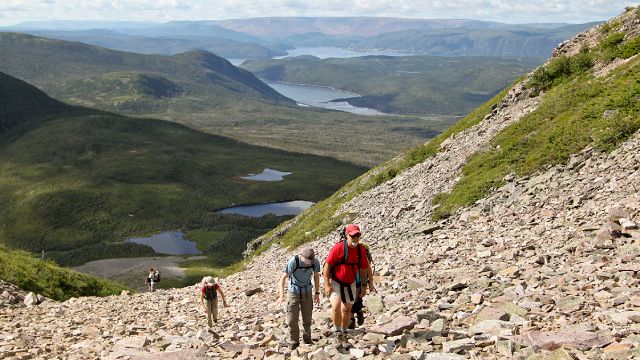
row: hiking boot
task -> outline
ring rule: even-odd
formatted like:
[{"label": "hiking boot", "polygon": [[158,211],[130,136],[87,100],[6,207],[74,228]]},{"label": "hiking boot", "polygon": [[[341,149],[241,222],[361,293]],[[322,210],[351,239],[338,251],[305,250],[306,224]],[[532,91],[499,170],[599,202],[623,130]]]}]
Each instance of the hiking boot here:
[{"label": "hiking boot", "polygon": [[290,343],[289,346],[290,350],[294,350],[298,348],[299,347],[299,343]]},{"label": "hiking boot", "polygon": [[355,329],[356,325],[356,321],[355,318],[351,317],[350,322],[348,326],[348,329]]},{"label": "hiking boot", "polygon": [[364,324],[364,315],[362,311],[358,311],[356,315],[357,317],[357,324],[360,326]]},{"label": "hiking boot", "polygon": [[303,336],[303,342],[308,345],[313,344],[313,342],[311,338],[310,337],[308,338]]}]

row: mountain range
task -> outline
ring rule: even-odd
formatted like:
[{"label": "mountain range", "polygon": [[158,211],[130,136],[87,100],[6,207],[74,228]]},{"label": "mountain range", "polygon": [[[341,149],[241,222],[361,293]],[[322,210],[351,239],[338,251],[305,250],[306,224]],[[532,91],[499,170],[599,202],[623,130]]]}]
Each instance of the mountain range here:
[{"label": "mountain range", "polygon": [[548,57],[552,48],[562,41],[595,24],[567,24],[557,23],[523,24],[517,25],[484,21],[457,19],[413,19],[358,17],[279,17],[206,21],[175,21],[162,24],[152,23],[123,23],[43,22],[32,22],[6,28],[7,31],[30,32],[39,35],[69,40],[75,40],[126,51],[139,49],[145,53],[172,54],[178,51],[196,48],[212,51],[218,55],[233,58],[261,59],[286,54],[285,50],[295,47],[324,46],[350,48],[361,50],[388,50],[408,53],[451,56],[519,56]]}]

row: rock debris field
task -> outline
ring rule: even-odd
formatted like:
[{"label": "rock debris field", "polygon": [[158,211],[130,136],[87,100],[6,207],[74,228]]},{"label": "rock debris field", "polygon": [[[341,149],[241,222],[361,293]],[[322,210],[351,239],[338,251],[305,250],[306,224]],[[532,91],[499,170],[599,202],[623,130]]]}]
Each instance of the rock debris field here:
[{"label": "rock debris field", "polygon": [[[415,359],[640,359],[640,233],[636,225],[640,219],[640,133],[607,155],[586,148],[564,164],[526,178],[507,176],[506,184],[475,204],[436,224],[431,221],[433,195],[452,189],[467,156],[483,148],[496,133],[536,107],[544,94],[534,98],[518,83],[481,123],[447,140],[436,156],[406,171],[390,181],[353,199],[343,208],[358,214],[355,220],[363,229],[363,240],[370,244],[375,264],[377,293],[366,296],[366,324],[350,333],[346,342],[332,338],[327,299],[314,311],[313,344],[289,350],[283,309],[276,304],[278,279],[287,260],[296,253],[275,245],[254,259],[243,271],[221,280],[230,308],[220,308],[220,320],[208,330],[204,313],[198,303],[198,286],[101,298],[77,298],[59,303],[23,292],[7,283],[0,283],[0,359],[194,359],[198,358]],[[309,244],[323,261],[331,245],[337,241],[337,232]],[[592,30],[561,46],[556,53],[569,53],[595,35]]]}]

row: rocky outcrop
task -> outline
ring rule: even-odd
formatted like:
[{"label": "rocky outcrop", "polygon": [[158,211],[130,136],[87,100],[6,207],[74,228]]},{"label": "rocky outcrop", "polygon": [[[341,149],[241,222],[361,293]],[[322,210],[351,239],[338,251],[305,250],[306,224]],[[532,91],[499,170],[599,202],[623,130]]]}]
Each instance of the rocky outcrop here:
[{"label": "rocky outcrop", "polygon": [[[347,341],[338,341],[331,336],[329,304],[326,300],[314,310],[313,344],[289,351],[283,307],[276,303],[278,278],[286,261],[296,253],[275,245],[248,263],[243,271],[221,280],[230,307],[220,309],[220,320],[208,330],[196,287],[100,298],[79,298],[60,303],[47,301],[38,306],[5,308],[0,311],[0,358],[136,359],[159,358],[262,358],[353,359],[357,358],[432,359],[617,359],[640,358],[640,231],[636,228],[640,218],[640,133],[607,155],[588,148],[572,157],[566,164],[550,167],[539,173],[523,178],[507,175],[504,185],[480,201],[435,224],[431,222],[433,196],[454,186],[467,156],[487,146],[493,135],[537,107],[541,97],[531,97],[520,83],[479,124],[447,140],[436,156],[402,173],[394,179],[354,198],[337,212],[354,212],[375,260],[377,293],[366,296],[367,317],[364,326],[350,333]],[[332,244],[338,239],[337,232],[309,244],[323,260]]]},{"label": "rocky outcrop", "polygon": [[20,307],[37,305],[47,300],[43,295],[23,291],[13,284],[0,280],[0,309],[7,307]]}]

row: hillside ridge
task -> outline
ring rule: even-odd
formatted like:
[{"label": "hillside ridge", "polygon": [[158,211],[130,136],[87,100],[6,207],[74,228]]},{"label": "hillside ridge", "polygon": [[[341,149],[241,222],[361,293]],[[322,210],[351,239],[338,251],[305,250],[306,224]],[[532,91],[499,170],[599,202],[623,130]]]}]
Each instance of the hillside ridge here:
[{"label": "hillside ridge", "polygon": [[[439,206],[432,204],[436,195],[452,190],[464,175],[463,168],[470,155],[496,146],[490,141],[507,128],[540,109],[550,91],[528,87],[530,77],[513,86],[503,100],[495,104],[481,122],[446,139],[435,155],[346,202],[334,215],[352,214],[346,221],[360,224],[374,257],[378,292],[364,299],[369,313],[363,328],[350,333],[348,343],[337,343],[325,334],[330,333],[328,301],[315,310],[313,330],[315,344],[291,351],[286,347],[287,333],[282,309],[275,305],[277,280],[288,258],[300,250],[264,242],[261,253],[253,256],[242,271],[221,280],[230,308],[221,310],[221,321],[209,332],[197,303],[197,287],[107,298],[80,298],[61,303],[46,302],[38,307],[8,309],[0,317],[0,341],[17,355],[146,359],[164,357],[171,358],[326,358],[497,359],[621,359],[640,357],[640,265],[636,259],[640,253],[640,195],[640,133],[636,132],[610,153],[586,147],[565,160],[527,176],[506,175],[500,188],[492,188],[484,198],[454,211],[450,216],[435,223],[432,216]],[[604,77],[638,68],[640,60],[636,54],[625,61],[612,61]],[[303,246],[312,246],[322,260],[338,236],[333,232]],[[610,36],[599,29],[584,33],[558,49],[580,48],[594,37]],[[609,22],[640,27],[639,8],[632,8]],[[615,108],[610,111],[597,117],[615,117]]]}]

